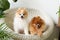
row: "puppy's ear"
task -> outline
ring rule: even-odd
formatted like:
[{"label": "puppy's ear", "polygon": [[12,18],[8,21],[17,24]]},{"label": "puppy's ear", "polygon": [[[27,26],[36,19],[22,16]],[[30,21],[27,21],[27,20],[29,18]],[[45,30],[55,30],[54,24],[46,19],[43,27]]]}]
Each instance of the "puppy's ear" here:
[{"label": "puppy's ear", "polygon": [[22,7],[23,8],[19,8],[19,10],[26,10],[26,8]]},{"label": "puppy's ear", "polygon": [[35,20],[37,18],[35,17],[32,19]]},{"label": "puppy's ear", "polygon": [[20,12],[21,8],[18,8],[16,12],[16,13]]},{"label": "puppy's ear", "polygon": [[33,17],[31,21],[32,22],[34,22],[36,18],[37,17]]},{"label": "puppy's ear", "polygon": [[18,8],[16,12],[17,13],[18,13],[22,10],[25,10],[25,8]]},{"label": "puppy's ear", "polygon": [[40,18],[40,16],[37,16],[37,18]]},{"label": "puppy's ear", "polygon": [[43,19],[42,20],[40,16],[37,16],[38,20],[39,18],[41,22]]}]

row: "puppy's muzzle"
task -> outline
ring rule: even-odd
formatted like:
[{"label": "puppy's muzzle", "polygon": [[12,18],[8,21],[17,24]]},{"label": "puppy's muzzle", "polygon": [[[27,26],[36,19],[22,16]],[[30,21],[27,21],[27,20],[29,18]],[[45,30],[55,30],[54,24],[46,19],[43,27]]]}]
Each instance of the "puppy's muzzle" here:
[{"label": "puppy's muzzle", "polygon": [[37,25],[38,30],[41,26],[42,25]]},{"label": "puppy's muzzle", "polygon": [[21,18],[24,18],[22,15]]}]

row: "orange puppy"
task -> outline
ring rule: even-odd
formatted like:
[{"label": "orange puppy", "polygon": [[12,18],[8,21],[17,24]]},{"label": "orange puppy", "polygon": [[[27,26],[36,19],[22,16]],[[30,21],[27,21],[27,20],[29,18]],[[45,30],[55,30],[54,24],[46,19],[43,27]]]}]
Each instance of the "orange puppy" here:
[{"label": "orange puppy", "polygon": [[33,18],[32,18],[31,22],[29,24],[29,30],[31,35],[36,35],[41,36],[45,28],[45,23],[43,19],[42,19],[38,16]]}]

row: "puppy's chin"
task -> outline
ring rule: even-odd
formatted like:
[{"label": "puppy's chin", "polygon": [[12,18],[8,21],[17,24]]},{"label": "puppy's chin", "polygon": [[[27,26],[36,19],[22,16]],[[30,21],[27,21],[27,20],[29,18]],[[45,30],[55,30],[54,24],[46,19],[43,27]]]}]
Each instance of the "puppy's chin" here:
[{"label": "puppy's chin", "polygon": [[24,17],[22,18],[20,16],[20,19],[25,19]]},{"label": "puppy's chin", "polygon": [[19,17],[22,19],[26,19],[28,17]]}]

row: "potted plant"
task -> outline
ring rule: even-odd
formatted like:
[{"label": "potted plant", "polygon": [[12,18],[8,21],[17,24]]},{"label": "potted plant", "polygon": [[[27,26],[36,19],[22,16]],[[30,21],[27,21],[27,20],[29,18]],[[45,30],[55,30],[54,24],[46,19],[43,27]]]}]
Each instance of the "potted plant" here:
[{"label": "potted plant", "polygon": [[58,16],[59,14],[58,23],[58,27],[60,27],[60,5],[59,7]]},{"label": "potted plant", "polygon": [[8,9],[9,9],[10,5],[8,1],[9,0],[0,0],[0,26],[2,22],[3,24],[4,20],[4,11]]},{"label": "potted plant", "polygon": [[[10,5],[11,4],[7,1],[9,0],[0,0],[0,24],[4,22],[5,14],[4,16],[4,11],[8,9],[9,9]],[[13,0],[15,2],[18,0]]]},{"label": "potted plant", "polygon": [[[5,20],[5,15],[4,11],[10,8],[10,2],[9,4],[8,0],[0,0],[0,40],[10,40],[7,38],[11,38],[7,35],[8,34],[4,32],[5,30],[3,29],[8,27],[6,27],[7,25],[6,26],[5,21],[4,18]],[[15,2],[18,0],[13,0]]]}]

